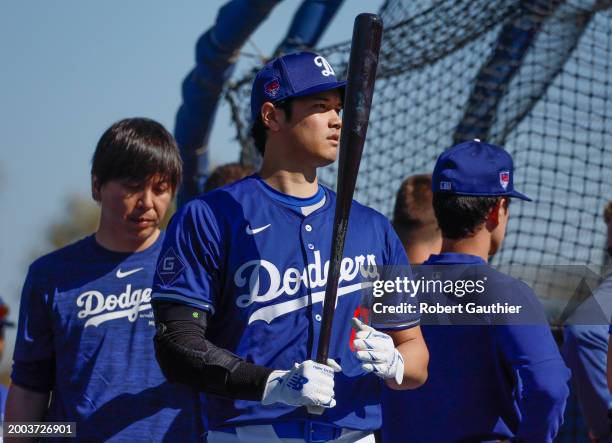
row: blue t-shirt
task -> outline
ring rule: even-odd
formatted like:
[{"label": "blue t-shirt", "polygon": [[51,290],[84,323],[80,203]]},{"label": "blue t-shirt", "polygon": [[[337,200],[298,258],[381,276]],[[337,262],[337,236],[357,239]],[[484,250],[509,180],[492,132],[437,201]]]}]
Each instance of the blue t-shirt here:
[{"label": "blue t-shirt", "polygon": [[526,315],[514,318],[508,314],[459,315],[442,324],[432,324],[425,315],[422,319],[422,331],[430,353],[428,381],[421,388],[411,391],[394,391],[383,389],[383,435],[385,443],[474,442],[506,439],[516,436],[524,443],[551,443],[562,422],[570,375],[560,355],[544,316],[543,310],[533,291],[525,283],[500,273],[489,266],[479,257],[454,253],[432,255],[415,274],[431,279],[484,281],[485,292],[474,296],[447,297],[448,305],[473,303],[477,305],[503,304],[521,305]]},{"label": "blue t-shirt", "polygon": [[13,382],[26,388],[43,392],[52,391],[51,401],[45,420],[75,422],[78,441],[200,441],[199,406],[196,394],[184,386],[166,382],[156,361],[153,345],[155,327],[151,303],[151,286],[156,262],[163,240],[163,233],[155,244],[142,252],[130,253],[112,252],[101,247],[92,235],[37,260],[31,265],[23,290],[12,376]]},{"label": "blue t-shirt", "polygon": [[[206,337],[217,346],[227,349],[250,362],[275,369],[289,369],[296,363],[315,358],[322,316],[322,308],[329,264],[336,196],[326,188],[324,204],[307,216],[289,206],[301,206],[295,199],[289,204],[274,196],[258,176],[252,176],[191,201],[171,221],[158,264],[153,299],[182,303],[209,311],[211,315]],[[342,427],[367,430],[380,426],[380,384],[377,376],[363,372],[349,345],[352,330],[350,320],[360,304],[363,281],[375,271],[375,265],[392,264],[409,266],[402,245],[385,217],[373,210],[353,201],[340,274],[340,279],[329,356],[337,360],[344,370],[335,376],[336,406],[314,419]],[[224,426],[271,423],[281,420],[312,420],[306,409],[280,404],[264,406],[259,402],[224,398],[210,395],[207,406],[210,428],[214,430]],[[419,314],[406,314],[390,327],[407,328],[418,324]],[[305,199],[309,205],[316,203]]]}]

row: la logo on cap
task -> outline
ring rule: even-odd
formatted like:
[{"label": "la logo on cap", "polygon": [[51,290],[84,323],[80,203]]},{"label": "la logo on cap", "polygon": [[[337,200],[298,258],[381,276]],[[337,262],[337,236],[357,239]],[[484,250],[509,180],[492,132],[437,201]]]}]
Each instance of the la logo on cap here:
[{"label": "la logo on cap", "polygon": [[509,171],[502,171],[501,173],[500,171],[499,177],[500,183],[504,190],[506,190],[510,180],[510,175]]},{"label": "la logo on cap", "polygon": [[329,63],[324,57],[319,55],[315,57],[313,61],[314,61],[315,65],[319,67],[324,67],[324,68],[321,72],[322,75],[327,77],[328,76],[335,75],[335,73],[332,67]]}]

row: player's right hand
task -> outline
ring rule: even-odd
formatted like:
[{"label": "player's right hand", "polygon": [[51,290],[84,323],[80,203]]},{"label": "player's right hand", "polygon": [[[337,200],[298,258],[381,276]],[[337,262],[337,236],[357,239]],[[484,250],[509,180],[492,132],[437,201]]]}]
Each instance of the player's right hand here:
[{"label": "player's right hand", "polygon": [[268,378],[262,399],[262,404],[266,405],[276,403],[282,403],[297,406],[320,406],[326,408],[331,408],[335,406],[336,402],[334,398],[334,373],[342,371],[340,367],[334,360],[329,359],[327,365],[308,360],[300,364],[296,363],[293,369],[285,371],[279,370],[272,372]]}]

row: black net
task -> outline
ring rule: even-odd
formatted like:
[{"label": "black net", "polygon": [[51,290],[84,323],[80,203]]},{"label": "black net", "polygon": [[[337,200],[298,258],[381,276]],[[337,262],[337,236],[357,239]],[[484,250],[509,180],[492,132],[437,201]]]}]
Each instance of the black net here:
[{"label": "black net", "polygon": [[[570,274],[561,280],[535,264],[587,264],[597,271],[603,262],[606,230],[602,215],[603,204],[612,198],[612,173],[605,168],[612,152],[612,1],[576,0],[569,2],[545,0],[387,0],[381,11],[385,27],[370,125],[356,191],[356,199],[390,216],[399,184],[408,175],[432,171],[437,155],[458,141],[478,138],[503,146],[514,156],[516,188],[534,199],[534,203],[513,203],[507,236],[501,252],[494,257],[497,264],[524,265],[526,278],[547,306],[562,301],[548,311],[554,322],[570,299],[580,298],[586,280]],[[259,161],[248,136],[248,105],[252,76],[247,76],[227,90],[242,147],[242,161],[256,165]],[[566,426],[557,441],[585,441],[586,433],[574,400],[566,412]],[[320,49],[341,77],[349,59],[350,41]],[[335,165],[320,172],[321,181],[333,187],[337,171]]]},{"label": "black net", "polygon": [[[479,138],[505,147],[514,156],[516,188],[533,198],[534,203],[515,203],[504,247],[494,260],[506,264],[601,264],[604,258],[605,230],[602,215],[603,204],[612,197],[612,174],[606,171],[606,158],[612,159],[612,17],[611,2],[578,0],[571,2],[535,0],[450,0],[446,1],[388,0],[381,10],[385,28],[370,124],[356,191],[357,200],[390,216],[399,184],[408,175],[432,171],[437,154],[457,141]],[[249,139],[248,106],[252,74],[231,86],[227,93],[233,111],[244,162],[257,165],[258,159]],[[348,61],[350,42],[319,49],[342,77]],[[336,177],[336,165],[321,171],[320,179],[333,187]]]}]

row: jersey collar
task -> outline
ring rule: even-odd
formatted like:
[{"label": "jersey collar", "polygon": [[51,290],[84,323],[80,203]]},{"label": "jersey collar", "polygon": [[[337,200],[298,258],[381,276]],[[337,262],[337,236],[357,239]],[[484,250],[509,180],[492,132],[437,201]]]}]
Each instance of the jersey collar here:
[{"label": "jersey collar", "polygon": [[316,193],[312,197],[303,198],[295,197],[281,192],[268,185],[260,176],[256,175],[254,177],[265,193],[275,200],[287,205],[301,207],[311,206],[317,204],[324,198],[325,194],[321,185],[319,185]]}]

